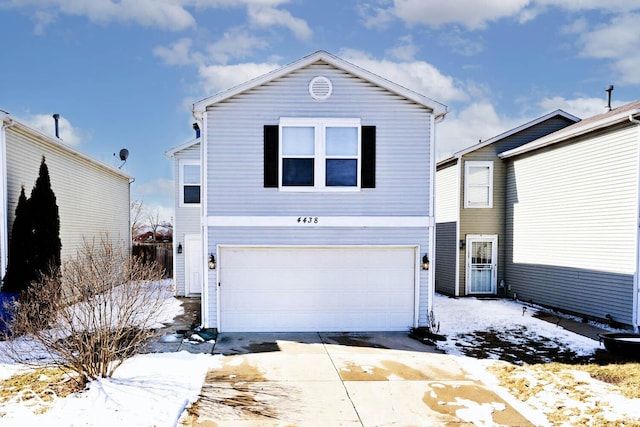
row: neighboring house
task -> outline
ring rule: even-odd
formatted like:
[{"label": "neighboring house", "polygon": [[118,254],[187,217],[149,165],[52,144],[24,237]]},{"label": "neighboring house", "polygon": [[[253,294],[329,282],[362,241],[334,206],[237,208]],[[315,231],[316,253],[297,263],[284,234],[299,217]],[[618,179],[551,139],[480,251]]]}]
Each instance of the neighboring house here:
[{"label": "neighboring house", "polygon": [[[402,330],[427,325],[432,305],[433,271],[421,268],[423,258],[434,254],[434,124],[446,114],[445,106],[320,50],[298,61],[195,104],[194,112],[203,136],[166,153],[174,159],[177,190],[174,247],[184,249],[182,254],[175,253],[177,293],[198,293],[193,271],[202,271],[202,326],[227,331],[339,331]],[[200,239],[202,250],[194,249]]]},{"label": "neighboring house", "polygon": [[204,281],[204,260],[202,240],[201,184],[200,139],[199,127],[196,131],[196,138],[170,150],[164,154],[173,161],[174,190],[173,273],[176,296],[196,296],[201,294]]},{"label": "neighboring house", "polygon": [[38,176],[41,161],[44,155],[48,167],[52,189],[59,209],[61,249],[62,260],[75,256],[85,240],[100,239],[106,236],[115,243],[122,244],[125,250],[129,252],[131,239],[129,206],[131,177],[119,170],[97,161],[63,144],[61,140],[38,131],[17,120],[7,113],[0,110],[0,178],[1,182],[0,201],[0,276],[4,277],[8,259],[8,241],[21,188],[25,187],[25,193],[28,198]]},{"label": "neighboring house", "polygon": [[520,299],[596,319],[612,318],[618,322],[637,327],[639,323],[638,291],[640,186],[639,182],[640,158],[640,100],[585,120],[519,147],[502,152],[499,156],[502,162],[506,162],[506,181],[505,280],[512,293]]},{"label": "neighboring house", "polygon": [[435,274],[435,291],[454,296],[477,295],[494,295],[506,292],[499,285],[505,276],[505,220],[507,213],[505,202],[507,162],[498,157],[499,153],[520,146],[540,137],[576,123],[579,119],[561,110],[557,110],[506,132],[456,153],[450,157],[438,162],[436,176],[436,248],[437,260]]}]

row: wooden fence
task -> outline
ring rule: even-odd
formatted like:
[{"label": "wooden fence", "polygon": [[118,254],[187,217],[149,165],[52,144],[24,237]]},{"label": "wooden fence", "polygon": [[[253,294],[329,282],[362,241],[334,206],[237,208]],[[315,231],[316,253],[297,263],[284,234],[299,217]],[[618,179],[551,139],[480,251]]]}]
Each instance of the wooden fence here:
[{"label": "wooden fence", "polygon": [[132,250],[132,256],[141,256],[149,260],[155,261],[165,269],[165,278],[169,278],[173,277],[173,252],[172,243],[166,243],[153,242],[149,243],[134,243]]}]

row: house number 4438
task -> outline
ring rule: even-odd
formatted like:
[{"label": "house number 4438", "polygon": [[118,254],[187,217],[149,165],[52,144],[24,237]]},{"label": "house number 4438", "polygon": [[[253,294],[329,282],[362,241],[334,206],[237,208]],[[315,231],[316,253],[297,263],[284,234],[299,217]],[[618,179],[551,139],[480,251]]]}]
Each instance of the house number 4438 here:
[{"label": "house number 4438", "polygon": [[297,219],[297,223],[302,224],[318,224],[319,220],[319,218],[317,217],[298,217]]}]

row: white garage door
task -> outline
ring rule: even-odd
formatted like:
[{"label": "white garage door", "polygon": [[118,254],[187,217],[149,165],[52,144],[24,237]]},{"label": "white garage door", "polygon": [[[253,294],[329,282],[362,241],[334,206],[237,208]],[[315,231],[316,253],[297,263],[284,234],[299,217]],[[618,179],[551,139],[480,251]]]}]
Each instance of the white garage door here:
[{"label": "white garage door", "polygon": [[383,331],[408,330],[414,323],[415,289],[415,248],[409,247],[225,247],[220,250],[219,264],[220,274],[220,330],[226,332],[252,331],[256,332],[297,331]]}]

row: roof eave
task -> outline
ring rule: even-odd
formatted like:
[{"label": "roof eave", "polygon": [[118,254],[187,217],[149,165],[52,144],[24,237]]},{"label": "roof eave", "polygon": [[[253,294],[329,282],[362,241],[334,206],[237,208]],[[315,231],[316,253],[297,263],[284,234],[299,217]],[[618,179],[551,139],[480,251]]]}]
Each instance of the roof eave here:
[{"label": "roof eave", "polygon": [[177,146],[171,148],[165,151],[164,155],[169,159],[173,158],[177,153],[181,151],[189,148],[196,145],[201,142],[201,138],[196,138],[194,139],[186,142]]},{"label": "roof eave", "polygon": [[620,123],[624,122],[629,120],[629,116],[640,115],[640,109],[634,109],[621,112],[612,116],[572,129],[564,130],[560,130],[549,135],[538,139],[516,148],[498,154],[498,157],[502,159],[511,157],[522,154],[570,139],[614,125]]},{"label": "roof eave", "polygon": [[12,127],[15,127],[33,135],[60,149],[64,150],[82,159],[118,175],[131,181],[135,178],[119,169],[92,158],[64,144],[57,138],[51,136],[29,126],[21,122],[8,114],[4,116],[4,120],[8,119],[12,121]]},{"label": "roof eave", "polygon": [[560,109],[554,111],[537,118],[493,137],[474,145],[454,153],[453,157],[459,157],[482,148],[534,126],[552,118],[557,116],[561,116],[576,123],[580,121],[581,119],[568,113]]}]

